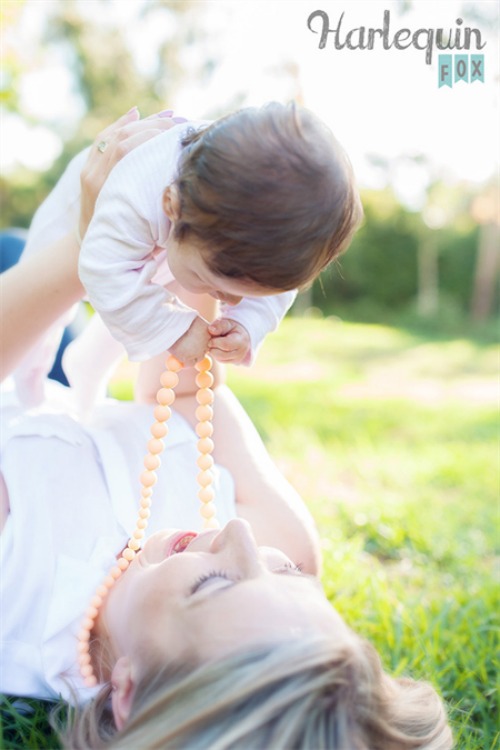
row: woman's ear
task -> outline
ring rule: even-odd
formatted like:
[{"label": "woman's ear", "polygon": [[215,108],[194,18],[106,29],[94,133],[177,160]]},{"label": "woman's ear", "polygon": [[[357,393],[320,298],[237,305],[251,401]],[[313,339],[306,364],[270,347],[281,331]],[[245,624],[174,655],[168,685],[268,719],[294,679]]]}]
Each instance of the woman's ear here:
[{"label": "woman's ear", "polygon": [[135,689],[135,685],[132,676],[132,669],[130,661],[127,657],[120,657],[113,668],[111,676],[112,692],[111,696],[112,710],[115,723],[118,730],[122,730],[129,716]]},{"label": "woman's ear", "polygon": [[180,218],[180,211],[181,205],[179,192],[176,184],[171,184],[165,190],[163,196],[163,210],[172,223],[176,221]]}]

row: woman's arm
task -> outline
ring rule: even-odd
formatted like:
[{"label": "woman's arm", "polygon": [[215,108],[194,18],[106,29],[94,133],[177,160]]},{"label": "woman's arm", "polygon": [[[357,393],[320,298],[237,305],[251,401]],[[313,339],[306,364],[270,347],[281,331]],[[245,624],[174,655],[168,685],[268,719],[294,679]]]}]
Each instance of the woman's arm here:
[{"label": "woman's arm", "polygon": [[[307,573],[319,575],[321,564],[319,538],[313,518],[300,496],[275,465],[251,420],[235,396],[227,386],[223,385],[215,389],[214,418],[214,457],[217,462],[228,469],[234,479],[238,515],[249,521],[258,545],[278,547]],[[194,427],[196,402],[193,397],[185,396],[176,399],[175,407]]]},{"label": "woman's arm", "polygon": [[75,235],[68,235],[38,254],[32,256],[8,270],[0,278],[1,319],[0,336],[2,351],[0,370],[2,380],[11,373],[23,356],[31,347],[43,332],[69,308],[82,297],[84,292],[77,273],[79,247]]},{"label": "woman's arm", "polygon": [[[1,322],[0,326],[1,358],[0,374],[2,380],[12,372],[40,336],[68,309],[83,296],[84,291],[78,277],[78,265],[79,245],[75,235],[71,233],[42,251],[27,258],[1,276]],[[138,112],[136,107],[100,133],[91,149],[81,176],[82,191],[79,230],[83,238],[93,214],[96,199],[109,174],[118,161],[137,146],[175,125],[171,117],[157,116],[140,121]],[[108,145],[103,151],[98,150],[97,144],[104,142]]]}]

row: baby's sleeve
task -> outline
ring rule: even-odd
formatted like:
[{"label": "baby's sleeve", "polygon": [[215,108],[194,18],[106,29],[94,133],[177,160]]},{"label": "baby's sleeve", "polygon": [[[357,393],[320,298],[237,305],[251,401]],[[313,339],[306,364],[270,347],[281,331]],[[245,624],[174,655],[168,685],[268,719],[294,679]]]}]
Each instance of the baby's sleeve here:
[{"label": "baby's sleeve", "polygon": [[79,274],[90,301],[112,334],[125,348],[130,358],[136,361],[146,360],[166,350],[186,332],[197,314],[152,280],[158,268],[154,250],[163,239],[159,237],[161,221],[165,225],[166,217],[160,216],[162,192],[175,168],[175,163],[169,158],[173,150],[160,143],[173,130],[137,148],[115,167],[99,196],[94,216],[85,236],[80,255]]},{"label": "baby's sleeve", "polygon": [[295,300],[298,291],[294,290],[267,297],[244,298],[238,305],[234,306],[223,305],[221,317],[234,320],[242,325],[248,331],[251,342],[251,348],[242,364],[251,365],[255,360],[257,353],[267,334],[277,329],[283,318]]}]

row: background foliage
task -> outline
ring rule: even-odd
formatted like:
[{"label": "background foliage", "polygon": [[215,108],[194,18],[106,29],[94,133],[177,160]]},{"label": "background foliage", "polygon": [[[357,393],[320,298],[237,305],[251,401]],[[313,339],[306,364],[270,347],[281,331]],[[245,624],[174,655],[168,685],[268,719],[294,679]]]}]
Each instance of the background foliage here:
[{"label": "background foliage", "polygon": [[[452,183],[417,155],[429,178],[421,210],[401,201],[391,179],[392,165],[378,161],[386,188],[362,191],[365,219],[349,250],[300,299],[278,333],[267,341],[252,372],[234,369],[230,382],[252,416],[276,460],[310,505],[322,531],[325,561],[323,577],[329,597],[355,629],[375,643],[388,670],[431,680],[448,700],[459,750],[492,750],[499,747],[495,685],[498,599],[495,571],[498,549],[499,474],[498,439],[498,183],[495,177],[487,184]],[[162,9],[170,21],[153,70],[139,71],[122,34],[101,20],[108,0],[92,0],[100,12],[83,16],[81,1],[47,2],[48,23],[38,45],[22,52],[3,46],[1,107],[34,130],[38,123],[21,96],[24,74],[40,65],[50,55],[62,57],[71,73],[74,112],[66,119],[55,115],[44,124],[61,138],[61,151],[46,169],[37,171],[20,164],[0,177],[1,227],[28,227],[33,213],[74,154],[90,143],[104,126],[137,103],[144,116],[172,105],[189,76],[205,81],[215,62],[210,52],[196,60],[191,51],[204,47],[205,2],[147,0],[141,12],[146,16]],[[45,704],[34,703],[35,714],[2,698],[0,746],[10,749],[56,747],[55,739],[47,729]],[[28,5],[22,0],[0,4],[3,32],[14,29]],[[130,396],[131,384],[114,383],[113,394]],[[242,102],[241,90],[230,96],[234,108]],[[222,114],[215,105],[206,115],[213,118]]]},{"label": "background foliage", "polygon": [[[370,157],[386,183],[384,190],[361,191],[366,218],[348,253],[316,282],[313,290],[298,303],[302,310],[313,305],[329,313],[337,306],[351,306],[369,320],[372,306],[382,312],[415,310],[420,318],[433,319],[437,325],[461,314],[479,321],[493,318],[498,314],[500,261],[498,257],[499,192],[498,175],[485,185],[450,181],[425,155],[416,153],[390,161],[374,155]],[[72,80],[73,107],[81,116],[53,117],[44,124],[61,138],[61,152],[47,169],[35,172],[22,165],[0,177],[1,227],[28,227],[34,211],[59,177],[72,156],[90,143],[104,126],[137,103],[144,117],[173,104],[185,84],[194,78],[201,81],[208,78],[216,62],[213,50],[197,56],[194,52],[207,46],[205,27],[211,11],[211,2],[152,0],[141,5],[140,17],[143,22],[161,12],[166,37],[159,44],[153,68],[139,70],[125,35],[104,19],[109,0],[94,0],[86,6],[77,0],[46,3],[47,19],[37,47],[26,51],[21,45],[5,44],[3,52],[1,102],[4,113],[16,114],[31,127],[38,125],[22,93],[23,75],[54,59],[64,60]],[[427,174],[427,186],[420,211],[398,202],[391,184],[400,166]],[[23,0],[5,0],[0,9],[3,31],[7,41],[21,19],[32,13],[33,6]],[[243,98],[243,88],[227,98],[235,108]],[[292,64],[286,64],[283,73],[293,82],[297,74]],[[222,113],[216,104],[203,116],[216,117]],[[487,270],[481,273],[481,260],[486,259]],[[300,102],[301,92],[297,82],[295,96]],[[83,12],[91,6],[93,13]]]}]

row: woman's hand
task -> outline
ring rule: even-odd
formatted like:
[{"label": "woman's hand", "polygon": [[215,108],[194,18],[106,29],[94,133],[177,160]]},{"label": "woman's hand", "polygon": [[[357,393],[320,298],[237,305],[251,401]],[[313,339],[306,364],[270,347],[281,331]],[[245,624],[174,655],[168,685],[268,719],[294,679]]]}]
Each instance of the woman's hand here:
[{"label": "woman's hand", "polygon": [[[73,230],[38,252],[21,258],[21,262],[0,276],[1,285],[2,315],[0,321],[0,339],[2,346],[0,361],[0,379],[2,380],[14,370],[30,349],[51,325],[85,294],[78,276],[79,247]],[[82,237],[92,217],[97,196],[109,174],[118,161],[138,145],[176,125],[181,120],[173,117],[170,110],[140,121],[137,109],[133,108],[130,112],[102,131],[92,146],[82,174],[81,212],[79,229]]]},{"label": "woman's hand", "polygon": [[81,174],[81,202],[79,227],[80,237],[83,238],[93,215],[96,199],[102,187],[113,168],[122,158],[139,145],[180,123],[181,118],[174,118],[172,110],[166,110],[142,120],[137,107],[133,107],[130,111],[102,131],[95,140]]}]

